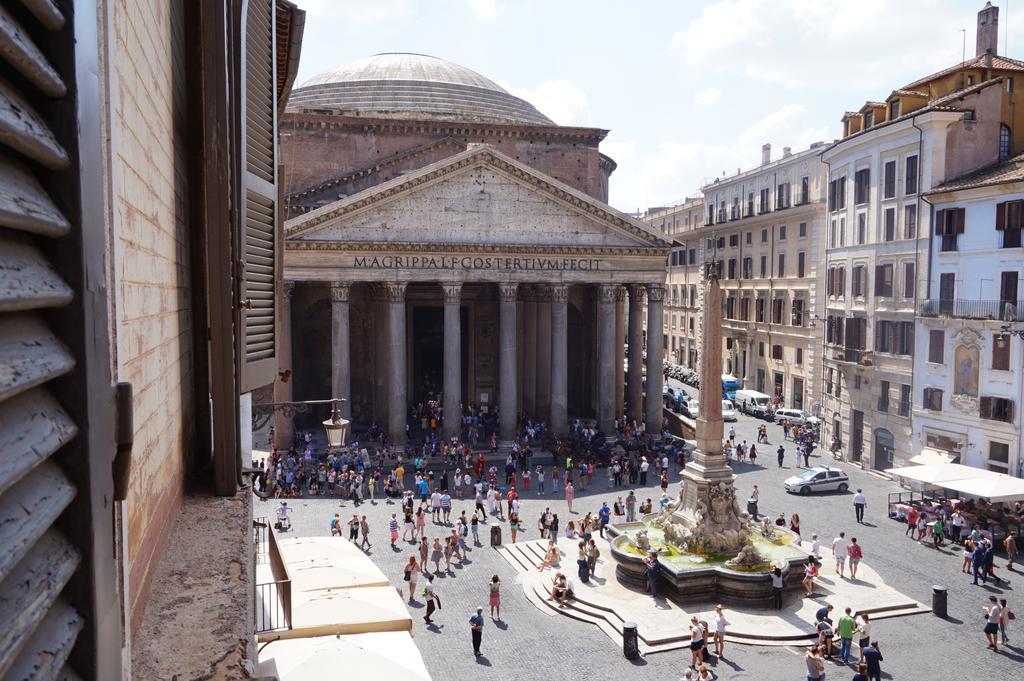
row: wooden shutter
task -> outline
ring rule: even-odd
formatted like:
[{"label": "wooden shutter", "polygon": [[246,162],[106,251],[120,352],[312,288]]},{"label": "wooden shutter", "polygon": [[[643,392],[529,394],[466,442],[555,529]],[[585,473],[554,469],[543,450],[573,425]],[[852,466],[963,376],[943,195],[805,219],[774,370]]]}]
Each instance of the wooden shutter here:
[{"label": "wooden shutter", "polygon": [[965,230],[965,208],[957,208],[954,213],[954,219],[953,232],[956,234],[963,234]]},{"label": "wooden shutter", "polygon": [[996,204],[996,217],[995,230],[1001,231],[1005,229],[1005,219],[1007,202],[1001,202]]},{"label": "wooden shutter", "polygon": [[[48,49],[74,49],[64,19],[53,4],[31,2],[32,13],[21,7],[0,7],[0,55],[13,78],[0,80],[0,623],[0,679],[78,678],[65,664],[85,623],[83,617],[70,605],[66,590],[84,555],[55,524],[78,492],[55,455],[77,435],[78,427],[58,400],[55,380],[76,368],[76,360],[48,322],[48,313],[69,305],[75,295],[49,258],[60,240],[71,235],[71,224],[45,187],[78,182],[67,151],[49,124],[73,109],[73,102],[63,101],[68,88],[33,37]],[[74,126],[62,126],[62,134],[73,134]],[[85,461],[73,464],[86,469]]]},{"label": "wooden shutter", "polygon": [[935,214],[934,234],[940,236],[944,233],[945,213],[945,209],[939,209]]},{"label": "wooden shutter", "polygon": [[991,411],[992,397],[980,397],[980,417],[986,419],[991,419]]},{"label": "wooden shutter", "polygon": [[244,51],[244,120],[245,125],[244,206],[239,253],[241,257],[239,359],[241,364],[241,392],[247,392],[273,382],[277,369],[276,307],[281,255],[281,216],[277,177],[275,20],[273,0],[247,0]]}]

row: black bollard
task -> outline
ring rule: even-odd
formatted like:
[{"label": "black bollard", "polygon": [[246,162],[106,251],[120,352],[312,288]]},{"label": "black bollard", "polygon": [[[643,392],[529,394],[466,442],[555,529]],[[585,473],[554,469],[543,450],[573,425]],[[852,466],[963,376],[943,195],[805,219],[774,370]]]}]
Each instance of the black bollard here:
[{"label": "black bollard", "polygon": [[637,624],[634,622],[623,622],[623,653],[626,658],[630,660],[637,660],[640,656],[638,642],[638,635]]},{"label": "black bollard", "polygon": [[933,585],[932,604],[933,613],[937,616],[943,618],[947,618],[948,608],[948,593],[946,587],[939,585]]}]

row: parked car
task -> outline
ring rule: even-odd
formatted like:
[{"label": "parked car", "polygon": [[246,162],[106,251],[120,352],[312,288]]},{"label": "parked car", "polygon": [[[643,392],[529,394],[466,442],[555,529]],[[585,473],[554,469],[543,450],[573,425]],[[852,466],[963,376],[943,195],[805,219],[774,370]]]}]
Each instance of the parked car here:
[{"label": "parked car", "polygon": [[785,480],[784,485],[787,492],[804,495],[816,492],[831,491],[846,492],[849,487],[849,480],[847,474],[843,471],[822,466],[808,469]]},{"label": "parked car", "polygon": [[688,399],[688,395],[681,389],[677,390],[665,385],[663,388],[663,405],[673,411],[680,412],[684,404]]},{"label": "parked car", "polygon": [[769,395],[752,390],[737,390],[736,393],[735,405],[742,413],[763,418],[767,417],[771,408],[771,399]]},{"label": "parked car", "polygon": [[699,400],[688,400],[682,404],[682,413],[690,418],[695,419],[699,416]]},{"label": "parked car", "polygon": [[729,400],[723,398],[722,403],[722,416],[724,421],[737,421],[738,419],[737,415],[738,413],[733,403]]},{"label": "parked car", "polygon": [[780,408],[775,410],[775,423],[780,424],[785,420],[789,421],[791,425],[804,425],[806,418],[804,413],[802,410],[794,409]]}]

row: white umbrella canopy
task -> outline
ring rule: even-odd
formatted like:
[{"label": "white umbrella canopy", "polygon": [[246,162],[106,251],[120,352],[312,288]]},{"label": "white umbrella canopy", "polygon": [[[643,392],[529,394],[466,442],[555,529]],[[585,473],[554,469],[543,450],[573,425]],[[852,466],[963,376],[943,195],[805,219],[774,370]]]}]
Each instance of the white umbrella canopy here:
[{"label": "white umbrella canopy", "polygon": [[349,541],[335,537],[279,539],[280,552],[292,579],[292,592],[340,588],[388,586],[389,580],[370,558]]},{"label": "white umbrella canopy", "polygon": [[933,485],[949,488],[948,482],[996,475],[990,471],[954,463],[937,463],[925,465],[893,468],[884,471],[894,476]]},{"label": "white umbrella canopy", "polygon": [[275,676],[281,681],[327,681],[365,678],[370,679],[401,679],[405,681],[431,680],[420,654],[408,632],[386,632],[350,635],[339,635],[276,641],[269,643],[260,651],[257,675]]},{"label": "white umbrella canopy", "polygon": [[960,493],[987,499],[992,503],[1005,502],[1010,502],[1024,499],[1024,480],[1004,474],[985,471],[991,474],[989,476],[963,480],[949,483],[950,488]]},{"label": "white umbrella canopy", "polygon": [[274,632],[274,636],[289,638],[388,631],[412,631],[411,617],[402,598],[394,588],[389,586],[294,592],[292,596],[292,630]]}]

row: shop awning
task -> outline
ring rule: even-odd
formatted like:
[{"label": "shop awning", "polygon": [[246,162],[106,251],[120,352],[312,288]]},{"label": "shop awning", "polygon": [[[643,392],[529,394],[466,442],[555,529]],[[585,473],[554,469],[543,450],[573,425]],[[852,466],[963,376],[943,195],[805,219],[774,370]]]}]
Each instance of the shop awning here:
[{"label": "shop awning", "polygon": [[956,481],[942,485],[963,494],[983,498],[992,503],[1009,502],[1020,500],[1024,500],[1024,479],[1016,478],[1005,474],[986,471],[988,476]]},{"label": "shop awning", "polygon": [[954,463],[936,463],[925,465],[907,466],[889,469],[884,472],[906,480],[911,480],[950,489],[949,482],[993,475],[990,471]]},{"label": "shop awning", "polygon": [[330,636],[274,641],[266,645],[260,652],[256,676],[271,676],[283,681],[307,681],[313,679],[401,679],[405,681],[430,681],[420,653],[408,632],[385,632],[350,635]]},{"label": "shop awning", "polygon": [[959,456],[959,454],[931,448],[924,448],[920,453],[912,457],[908,462],[909,464],[920,465],[925,465],[949,463],[955,463]]}]

